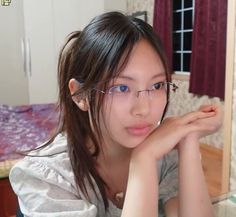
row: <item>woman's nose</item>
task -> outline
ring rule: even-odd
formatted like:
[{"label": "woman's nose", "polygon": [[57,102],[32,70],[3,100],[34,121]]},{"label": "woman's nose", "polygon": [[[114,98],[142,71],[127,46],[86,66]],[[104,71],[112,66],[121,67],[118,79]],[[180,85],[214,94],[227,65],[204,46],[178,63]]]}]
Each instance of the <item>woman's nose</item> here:
[{"label": "woman's nose", "polygon": [[137,116],[147,116],[145,115],[149,114],[150,108],[150,100],[149,93],[146,91],[139,91],[136,96],[133,97],[133,102],[131,107],[131,111],[132,115]]}]

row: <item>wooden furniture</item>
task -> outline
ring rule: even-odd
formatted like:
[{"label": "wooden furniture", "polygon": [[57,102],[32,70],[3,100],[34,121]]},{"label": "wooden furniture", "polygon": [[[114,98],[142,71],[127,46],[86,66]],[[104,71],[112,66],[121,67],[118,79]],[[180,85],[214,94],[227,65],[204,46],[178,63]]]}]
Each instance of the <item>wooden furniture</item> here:
[{"label": "wooden furniture", "polygon": [[0,216],[3,217],[12,217],[16,215],[16,213],[18,206],[17,198],[11,187],[10,183],[8,178],[4,178],[0,179]]},{"label": "wooden furniture", "polygon": [[200,146],[202,161],[203,170],[205,175],[205,177],[208,187],[209,193],[211,197],[215,197],[221,195],[222,181],[221,179],[222,175],[222,166],[223,152],[222,150],[205,144],[201,144]]}]

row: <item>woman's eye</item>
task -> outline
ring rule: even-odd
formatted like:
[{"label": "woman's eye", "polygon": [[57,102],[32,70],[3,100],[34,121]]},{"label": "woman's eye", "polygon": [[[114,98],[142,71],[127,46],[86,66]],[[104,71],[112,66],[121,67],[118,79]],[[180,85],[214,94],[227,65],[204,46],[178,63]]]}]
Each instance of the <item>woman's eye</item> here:
[{"label": "woman's eye", "polygon": [[166,82],[157,82],[159,83],[155,83],[153,86],[154,91],[155,90],[159,90],[163,88],[165,83]]},{"label": "woman's eye", "polygon": [[110,88],[109,92],[112,93],[124,93],[129,91],[129,87],[126,85],[116,85],[118,86],[114,86]]}]

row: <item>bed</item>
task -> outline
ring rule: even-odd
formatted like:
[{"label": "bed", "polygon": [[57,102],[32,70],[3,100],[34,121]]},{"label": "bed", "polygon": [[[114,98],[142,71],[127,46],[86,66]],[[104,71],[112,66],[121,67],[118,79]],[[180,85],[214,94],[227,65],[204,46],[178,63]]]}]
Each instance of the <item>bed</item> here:
[{"label": "bed", "polygon": [[57,123],[58,118],[58,114],[55,108],[55,104],[36,104],[32,105],[12,106],[6,105],[2,104],[4,105],[0,105],[0,178],[7,177],[11,168],[17,161],[23,157],[23,156],[17,153],[23,151],[31,149],[41,144],[47,140],[55,128]]}]

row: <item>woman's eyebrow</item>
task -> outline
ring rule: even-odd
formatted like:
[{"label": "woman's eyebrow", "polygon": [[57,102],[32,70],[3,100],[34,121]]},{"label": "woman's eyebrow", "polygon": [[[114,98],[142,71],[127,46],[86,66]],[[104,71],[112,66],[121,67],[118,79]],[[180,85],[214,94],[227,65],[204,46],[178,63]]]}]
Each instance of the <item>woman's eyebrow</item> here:
[{"label": "woman's eyebrow", "polygon": [[158,78],[162,78],[166,77],[165,73],[161,72],[161,73],[156,74],[150,79],[152,80]]},{"label": "woman's eyebrow", "polygon": [[120,75],[115,78],[117,79],[121,79],[132,80],[130,81],[136,80],[134,78],[129,76],[124,75]]},{"label": "woman's eyebrow", "polygon": [[[117,79],[124,79],[132,81],[136,81],[134,80],[136,79],[130,76],[124,75],[119,75],[119,76],[115,78]],[[151,78],[151,80],[158,78],[162,78],[165,77],[165,73],[160,73],[153,75]]]}]

